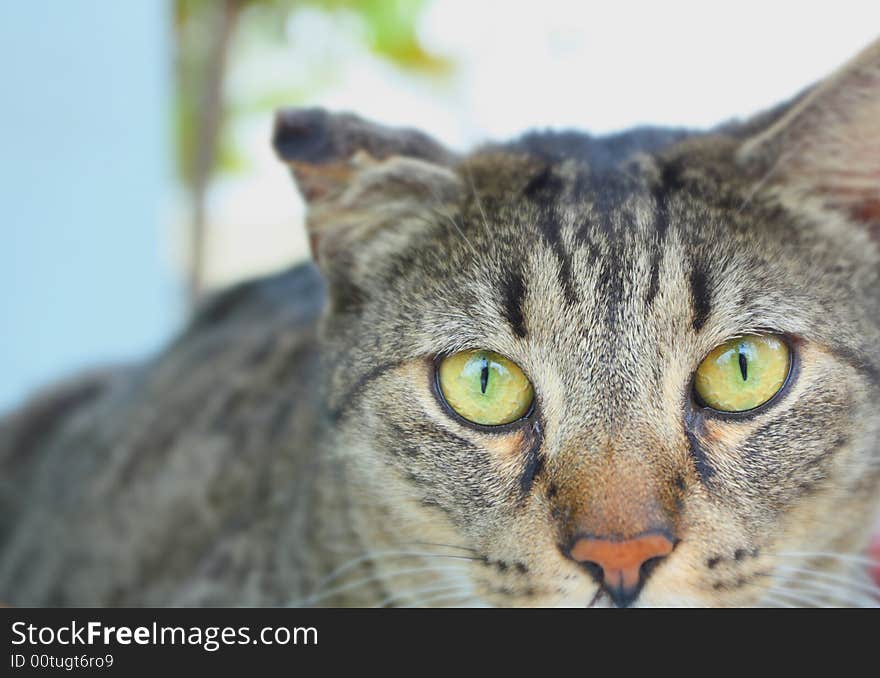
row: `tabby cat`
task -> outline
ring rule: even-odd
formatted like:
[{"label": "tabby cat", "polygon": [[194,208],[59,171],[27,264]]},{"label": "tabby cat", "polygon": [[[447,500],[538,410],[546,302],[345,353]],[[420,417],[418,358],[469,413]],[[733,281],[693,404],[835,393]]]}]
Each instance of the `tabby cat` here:
[{"label": "tabby cat", "polygon": [[279,114],[273,141],[305,197],[314,263],[227,290],[204,305],[178,339],[147,363],[86,376],[34,399],[0,425],[0,600],[11,605],[690,606],[816,606],[877,604],[863,556],[880,498],[880,41],[830,77],[770,113],[703,133],[644,128],[599,139],[577,132],[537,132],[460,157],[418,131],[385,128],[346,114],[297,109]]}]

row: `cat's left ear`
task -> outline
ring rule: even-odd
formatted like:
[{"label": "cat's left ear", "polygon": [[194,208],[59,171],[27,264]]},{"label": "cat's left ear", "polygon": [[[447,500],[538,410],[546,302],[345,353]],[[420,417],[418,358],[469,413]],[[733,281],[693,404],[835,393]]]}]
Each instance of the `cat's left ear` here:
[{"label": "cat's left ear", "polygon": [[331,113],[321,109],[291,109],[280,111],[276,116],[273,145],[280,158],[290,166],[307,206],[306,223],[313,257],[327,273],[338,259],[346,268],[355,264],[353,253],[380,246],[382,240],[401,236],[397,231],[406,230],[406,216],[430,206],[454,200],[460,181],[452,168],[455,156],[426,134],[413,129],[391,128],[367,121],[351,114]]},{"label": "cat's left ear", "polygon": [[868,236],[880,244],[880,39],[833,74],[815,86],[792,105],[773,123],[741,146],[738,159],[744,168],[754,175],[761,190],[773,192],[780,201],[803,210],[834,210],[867,229]]}]

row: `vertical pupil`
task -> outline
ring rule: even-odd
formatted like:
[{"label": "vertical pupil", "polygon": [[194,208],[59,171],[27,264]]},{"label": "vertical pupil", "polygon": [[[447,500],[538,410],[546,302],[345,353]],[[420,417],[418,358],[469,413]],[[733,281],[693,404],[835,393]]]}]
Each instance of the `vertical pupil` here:
[{"label": "vertical pupil", "polygon": [[739,351],[738,360],[739,362],[739,366],[743,381],[746,381],[748,377],[748,360],[746,354],[744,350],[744,346],[741,345]]},{"label": "vertical pupil", "polygon": [[487,387],[489,376],[489,365],[488,360],[484,357],[482,359],[481,376],[480,374],[481,386],[481,392],[485,395]]}]

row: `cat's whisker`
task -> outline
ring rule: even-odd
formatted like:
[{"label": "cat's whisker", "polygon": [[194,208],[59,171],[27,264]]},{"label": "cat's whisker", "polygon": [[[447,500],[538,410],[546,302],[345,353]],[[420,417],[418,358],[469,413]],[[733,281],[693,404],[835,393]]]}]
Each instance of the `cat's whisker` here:
[{"label": "cat's whisker", "polygon": [[446,219],[467,244],[476,258],[477,252],[449,211],[449,209],[443,201],[433,185],[428,182],[423,184],[430,192],[435,201],[435,206],[429,206],[432,212]]},{"label": "cat's whisker", "polygon": [[851,591],[862,591],[880,598],[880,586],[871,584],[866,581],[858,581],[853,578],[838,574],[820,571],[808,568],[801,568],[786,566],[777,566],[777,571],[807,575],[816,579],[824,580],[830,583],[836,583],[844,586]]},{"label": "cat's whisker", "polygon": [[806,591],[825,596],[833,606],[859,607],[877,607],[880,600],[873,595],[858,591],[854,591],[826,582],[811,580],[800,582],[797,584]]},{"label": "cat's whisker", "polygon": [[[803,577],[796,579],[783,579],[774,583],[770,590],[778,592],[783,591],[804,595],[811,594],[827,601],[820,604],[819,598],[814,598],[811,604],[822,607],[874,607],[878,606],[878,601],[869,594],[851,590],[842,585]],[[760,576],[775,577],[770,574],[765,574]]]},{"label": "cat's whisker", "polygon": [[827,592],[826,595],[831,598],[833,605],[839,607],[870,608],[876,608],[880,607],[880,599],[875,596],[855,591],[848,592],[834,587],[821,582],[809,582],[808,590],[816,592]]},{"label": "cat's whisker", "polygon": [[474,548],[458,545],[429,542],[417,541],[412,542],[401,542],[401,546],[413,545],[418,546],[433,546],[454,549],[461,550],[477,554],[480,553]]},{"label": "cat's whisker", "polygon": [[461,574],[465,572],[464,568],[448,566],[449,567],[424,566],[374,573],[369,576],[328,589],[319,589],[308,596],[290,605],[292,607],[298,607],[309,606],[344,592],[349,591],[375,583],[389,584],[388,579],[406,576],[432,574],[443,575],[451,573]]},{"label": "cat's whisker", "polygon": [[[826,584],[828,583],[806,580],[788,582],[798,587],[794,589],[789,586],[787,590],[796,590],[806,595],[811,594],[817,598],[816,606],[824,607],[876,607],[876,602],[864,594],[848,592],[844,589]],[[820,605],[819,599],[824,600]]]},{"label": "cat's whisker", "polygon": [[[476,250],[470,241],[465,235],[455,220],[448,214],[440,212],[431,206],[426,206],[430,211],[439,217],[449,222],[452,226],[454,230],[458,233],[468,246],[476,260],[478,255]],[[414,217],[413,218],[417,221],[433,226],[436,223],[426,218]]]},{"label": "cat's whisker", "polygon": [[823,607],[852,608],[870,608],[878,606],[876,599],[863,593],[855,592],[848,592],[844,589],[837,588],[826,583],[814,581],[807,581],[804,585],[805,591],[824,598],[827,602]]},{"label": "cat's whisker", "polygon": [[470,166],[465,163],[464,168],[467,175],[476,204],[481,215],[482,224],[487,236],[492,237],[492,233],[490,229],[487,217],[483,207],[482,202],[478,193]]},{"label": "cat's whisker", "polygon": [[778,557],[788,557],[804,559],[816,559],[823,558],[834,559],[846,562],[861,564],[867,567],[877,566],[877,560],[871,557],[858,555],[850,553],[798,551],[782,551],[772,554]]},{"label": "cat's whisker", "polygon": [[790,603],[775,597],[769,593],[765,593],[755,606],[760,608],[765,607],[790,608],[796,607]]},{"label": "cat's whisker", "polygon": [[437,600],[429,601],[419,607],[436,609],[443,608],[461,608],[474,607],[469,597],[465,594],[460,594],[456,596],[450,596]]},{"label": "cat's whisker", "polygon": [[381,608],[390,605],[396,601],[408,599],[419,599],[423,596],[430,594],[456,592],[468,588],[460,582],[456,583],[446,582],[440,586],[426,587],[419,589],[413,589],[397,592],[388,596],[375,605]]},{"label": "cat's whisker", "polygon": [[797,607],[808,607],[821,608],[834,607],[834,605],[827,601],[825,596],[808,595],[813,591],[808,592],[803,590],[793,590],[789,588],[781,588],[775,585],[765,594],[774,598],[778,601],[780,600],[784,601],[787,599],[793,604],[788,606]]},{"label": "cat's whisker", "polygon": [[453,602],[472,599],[472,593],[469,587],[460,586],[457,590],[431,596],[424,597],[410,605],[404,606],[409,608],[426,607],[430,606],[435,607],[440,607],[439,602]]},{"label": "cat's whisker", "polygon": [[382,559],[397,558],[445,558],[457,560],[471,560],[478,561],[482,558],[453,554],[447,554],[405,550],[387,550],[383,551],[374,551],[363,553],[343,563],[322,578],[316,586],[316,590],[322,588],[346,572],[365,562]]}]

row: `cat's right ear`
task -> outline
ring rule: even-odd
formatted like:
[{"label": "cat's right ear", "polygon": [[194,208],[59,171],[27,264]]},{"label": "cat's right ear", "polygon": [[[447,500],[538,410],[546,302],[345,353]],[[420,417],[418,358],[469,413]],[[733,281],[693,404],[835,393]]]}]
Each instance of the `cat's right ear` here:
[{"label": "cat's right ear", "polygon": [[745,141],[738,153],[739,166],[754,177],[757,192],[769,195],[803,213],[811,214],[816,221],[832,221],[836,217],[866,233],[869,239],[880,245],[880,39],[869,46],[849,62],[801,96],[770,124]]},{"label": "cat's right ear", "polygon": [[369,249],[377,239],[395,236],[391,232],[405,227],[406,218],[429,205],[453,201],[460,187],[458,177],[452,170],[454,155],[428,136],[416,130],[391,128],[372,123],[350,114],[334,114],[321,109],[290,109],[277,112],[272,143],[280,158],[290,167],[307,206],[306,222],[313,258],[326,271],[334,258],[345,258],[347,265],[353,265],[351,249]]}]

